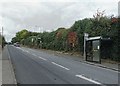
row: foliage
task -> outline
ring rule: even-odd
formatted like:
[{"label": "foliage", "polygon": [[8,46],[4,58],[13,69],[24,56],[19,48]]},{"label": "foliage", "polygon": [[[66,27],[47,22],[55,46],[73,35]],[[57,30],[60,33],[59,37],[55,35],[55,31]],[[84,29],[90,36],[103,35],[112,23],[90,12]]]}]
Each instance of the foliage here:
[{"label": "foliage", "polygon": [[[20,42],[25,45],[32,47],[47,49],[57,50],[61,51],[68,51],[69,49],[70,48],[69,43],[69,41],[73,38],[75,39],[74,43],[76,42],[74,50],[79,51],[79,52],[83,54],[84,34],[84,33],[88,33],[90,37],[96,36],[109,37],[112,39],[113,43],[113,44],[110,49],[111,49],[111,55],[110,59],[115,60],[119,60],[120,62],[120,57],[118,57],[118,41],[120,38],[120,36],[118,34],[118,30],[120,27],[115,17],[114,18],[109,18],[105,16],[104,15],[104,11],[102,12],[97,11],[99,12],[95,14],[93,18],[86,18],[81,20],[75,21],[75,22],[69,29],[63,28],[59,28],[55,31],[49,32],[38,33],[32,32],[25,30],[19,31],[21,32],[16,33],[16,35],[12,40],[12,42]],[[74,33],[77,35],[73,35],[73,36],[69,33]],[[73,49],[71,49],[69,50],[73,50]]]}]

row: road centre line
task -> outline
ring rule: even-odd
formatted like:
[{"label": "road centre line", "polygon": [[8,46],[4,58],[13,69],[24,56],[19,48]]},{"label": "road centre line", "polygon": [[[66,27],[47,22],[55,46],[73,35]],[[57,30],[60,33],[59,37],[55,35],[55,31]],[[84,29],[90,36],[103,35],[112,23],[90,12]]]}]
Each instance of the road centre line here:
[{"label": "road centre line", "polygon": [[40,57],[39,58],[46,61],[47,59]]},{"label": "road centre line", "polygon": [[28,53],[29,53],[29,51],[25,51]]},{"label": "road centre line", "polygon": [[[19,48],[17,49],[20,49],[25,52],[30,53],[29,51]],[[47,59],[40,57],[39,58],[46,61]],[[35,56],[37,55],[33,54],[31,55]]]},{"label": "road centre line", "polygon": [[33,54],[31,55],[35,56],[37,55]]},{"label": "road centre line", "polygon": [[67,70],[71,70],[67,68],[54,62],[50,62],[53,64],[62,68],[66,69]]},{"label": "road centre line", "polygon": [[88,78],[82,75],[75,75],[75,76],[86,80],[95,84],[97,84],[101,85],[101,83],[94,80]]},{"label": "road centre line", "polygon": [[[17,49],[20,49],[25,52],[30,53],[29,51],[19,48]],[[47,60],[47,59],[40,57],[39,58],[43,60]],[[35,56],[37,55],[33,54],[31,55]]]}]

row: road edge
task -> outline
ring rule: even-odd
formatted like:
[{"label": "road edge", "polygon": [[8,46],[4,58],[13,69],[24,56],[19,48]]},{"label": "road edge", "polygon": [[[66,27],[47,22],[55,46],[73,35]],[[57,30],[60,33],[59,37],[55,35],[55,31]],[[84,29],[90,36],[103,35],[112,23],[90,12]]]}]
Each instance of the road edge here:
[{"label": "road edge", "polygon": [[[91,65],[93,65],[98,66],[104,68],[110,69],[114,71],[119,72],[119,68],[118,69],[109,67],[99,64],[92,63],[90,62],[85,61],[83,62]],[[119,66],[119,64],[117,65]]]},{"label": "road edge", "polygon": [[[111,69],[112,70],[118,72],[120,72],[119,66],[120,64],[118,64],[118,69],[106,66],[102,65],[103,64],[99,64],[92,62],[86,61],[82,60],[84,61],[79,61],[81,62],[92,65],[97,66],[103,68]],[[65,53],[63,54],[68,55],[70,54],[65,54]]]}]

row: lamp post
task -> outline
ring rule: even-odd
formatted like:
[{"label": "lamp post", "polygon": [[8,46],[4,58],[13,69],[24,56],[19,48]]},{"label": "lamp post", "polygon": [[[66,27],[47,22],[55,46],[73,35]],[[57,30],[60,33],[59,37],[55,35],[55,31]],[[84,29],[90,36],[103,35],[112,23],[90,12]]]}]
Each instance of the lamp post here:
[{"label": "lamp post", "polygon": [[42,45],[41,37],[39,37],[38,40],[40,44],[40,48],[42,48],[41,44]]},{"label": "lamp post", "polygon": [[86,62],[86,39],[88,38],[89,34],[88,33],[84,33],[84,59]]}]

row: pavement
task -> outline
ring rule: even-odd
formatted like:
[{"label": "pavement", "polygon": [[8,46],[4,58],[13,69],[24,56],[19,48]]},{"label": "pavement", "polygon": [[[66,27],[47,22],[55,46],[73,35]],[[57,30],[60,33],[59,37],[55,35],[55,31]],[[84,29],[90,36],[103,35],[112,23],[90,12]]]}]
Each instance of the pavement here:
[{"label": "pavement", "polygon": [[0,67],[1,75],[0,76],[3,78],[0,79],[1,83],[0,84],[2,84],[2,86],[6,85],[10,85],[14,86],[12,85],[16,86],[17,82],[16,81],[14,70],[11,60],[9,54],[7,47],[6,45],[5,47],[1,53],[0,58],[0,64],[1,62]]},{"label": "pavement", "polygon": [[1,61],[2,57],[2,49],[0,45],[0,86],[2,85],[2,59]]},{"label": "pavement", "polygon": [[101,67],[95,65],[91,65],[81,61],[77,60],[77,56],[76,58],[73,58],[67,55],[60,54],[56,54],[56,52],[52,53],[47,51],[40,50],[27,48],[21,47],[23,48],[11,46],[8,46],[8,50],[10,55],[11,60],[13,64],[16,77],[17,83],[22,84],[83,84],[87,85],[89,84],[93,85],[94,84],[103,85],[114,84],[118,84],[118,71]]}]

